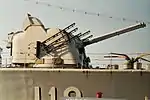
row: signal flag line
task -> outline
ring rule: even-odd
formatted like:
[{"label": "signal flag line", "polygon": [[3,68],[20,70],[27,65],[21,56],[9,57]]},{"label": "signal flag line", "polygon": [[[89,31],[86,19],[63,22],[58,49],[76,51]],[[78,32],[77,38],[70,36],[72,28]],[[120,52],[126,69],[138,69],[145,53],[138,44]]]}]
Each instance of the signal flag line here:
[{"label": "signal flag line", "polygon": [[[106,14],[99,13],[86,11],[77,9],[75,9],[67,7],[55,5],[50,4],[50,3],[38,1],[35,1],[36,4],[40,5],[44,5],[49,7],[53,7],[64,11],[69,11],[75,13],[81,13],[82,14],[95,16],[108,18],[111,19],[123,21],[126,22],[124,21],[128,22],[126,21],[131,22],[139,23],[142,22],[140,23],[144,22],[148,24],[150,24],[150,21],[142,20],[131,19],[122,17],[122,18],[114,16],[110,16]],[[26,1],[31,1],[29,0],[23,0]]]}]

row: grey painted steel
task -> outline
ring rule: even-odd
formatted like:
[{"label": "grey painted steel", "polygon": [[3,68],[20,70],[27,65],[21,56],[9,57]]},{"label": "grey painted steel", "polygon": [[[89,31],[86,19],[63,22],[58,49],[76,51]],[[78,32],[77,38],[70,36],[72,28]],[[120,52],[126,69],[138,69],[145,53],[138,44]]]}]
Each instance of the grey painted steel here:
[{"label": "grey painted steel", "polygon": [[41,91],[42,95],[41,100],[50,100],[50,98],[48,94],[51,87],[54,86],[57,88],[57,96],[58,100],[60,100],[60,97],[63,97],[63,91],[67,88],[71,86],[77,87],[82,93],[83,97],[96,97],[96,92],[103,92],[103,96],[106,98],[124,98],[128,100],[143,100],[145,96],[149,96],[150,98],[150,71],[130,71],[132,70],[127,71],[107,70],[94,70],[90,69],[84,70],[74,69],[76,70],[67,69],[69,70],[63,69],[59,69],[53,70],[55,69],[41,68],[43,69],[37,68],[17,68],[1,68],[0,71],[0,100],[35,100],[34,95],[34,88],[37,86],[41,87]]}]

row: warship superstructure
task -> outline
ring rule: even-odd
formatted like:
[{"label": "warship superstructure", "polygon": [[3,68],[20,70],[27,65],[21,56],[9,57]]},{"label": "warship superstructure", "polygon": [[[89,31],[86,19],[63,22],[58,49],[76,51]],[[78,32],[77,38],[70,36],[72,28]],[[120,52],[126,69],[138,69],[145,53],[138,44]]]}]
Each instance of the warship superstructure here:
[{"label": "warship superstructure", "polygon": [[62,97],[71,97],[84,98],[82,97],[96,98],[97,93],[102,93],[104,98],[122,98],[126,100],[140,100],[144,98],[144,96],[150,96],[150,70],[135,69],[127,67],[127,69],[120,70],[118,66],[114,69],[96,69],[89,66],[90,61],[90,57],[86,57],[85,47],[94,43],[96,43],[110,38],[116,36],[147,26],[143,23],[140,23],[121,29],[108,33],[105,35],[92,39],[91,39],[93,35],[89,35],[90,31],[82,33],[74,34],[79,29],[74,27],[75,23],[68,26],[63,29],[55,28],[46,28],[38,18],[34,17],[28,14],[23,24],[23,30],[16,32],[12,32],[8,34],[8,43],[7,48],[10,49],[10,56],[12,56],[12,63],[10,68],[0,68],[0,99],[3,100],[61,100]]}]

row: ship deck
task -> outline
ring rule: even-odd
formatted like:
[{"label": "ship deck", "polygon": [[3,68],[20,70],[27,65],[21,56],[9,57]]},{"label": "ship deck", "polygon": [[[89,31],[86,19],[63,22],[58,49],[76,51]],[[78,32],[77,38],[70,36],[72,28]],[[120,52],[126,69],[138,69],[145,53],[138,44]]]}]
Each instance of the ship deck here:
[{"label": "ship deck", "polygon": [[48,72],[150,72],[150,70],[142,70],[138,69],[140,70],[134,69],[69,69],[55,68],[0,68],[0,71],[33,71]]}]

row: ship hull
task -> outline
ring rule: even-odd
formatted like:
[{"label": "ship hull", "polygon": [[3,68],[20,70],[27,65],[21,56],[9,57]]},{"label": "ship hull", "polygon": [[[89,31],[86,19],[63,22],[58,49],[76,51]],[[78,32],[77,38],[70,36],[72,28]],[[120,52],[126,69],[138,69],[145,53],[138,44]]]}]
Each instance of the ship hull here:
[{"label": "ship hull", "polygon": [[[65,90],[70,87],[76,87],[81,93],[83,97],[96,97],[96,93],[98,92],[102,92],[103,93],[103,97],[108,98],[124,98],[128,100],[140,100],[144,99],[144,96],[149,96],[150,98],[150,72],[148,71],[138,71],[126,70],[122,71],[112,70],[87,69],[63,69],[33,68],[1,68],[0,71],[0,100],[40,100],[41,96],[41,100],[51,100],[50,91],[52,87],[56,87],[56,91],[55,96],[56,96],[58,100],[60,100],[60,97],[63,97],[64,95]],[[35,94],[37,93],[40,91],[39,95]],[[39,91],[34,88],[39,88]]]}]

